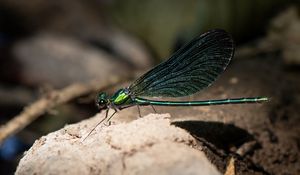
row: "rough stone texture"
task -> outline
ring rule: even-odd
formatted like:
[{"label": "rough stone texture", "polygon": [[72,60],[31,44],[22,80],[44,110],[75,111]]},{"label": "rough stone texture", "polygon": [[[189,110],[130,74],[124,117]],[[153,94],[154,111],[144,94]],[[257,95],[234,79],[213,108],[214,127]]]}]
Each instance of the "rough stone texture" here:
[{"label": "rough stone texture", "polygon": [[208,160],[203,152],[193,148],[196,144],[196,140],[192,136],[182,129],[170,124],[169,115],[165,114],[158,115],[154,114],[149,115],[129,123],[111,124],[113,125],[98,127],[84,142],[83,140],[92,127],[105,113],[101,113],[95,117],[77,124],[69,125],[62,129],[44,136],[35,142],[33,146],[26,153],[21,160],[17,169],[16,174],[208,174],[212,175],[221,173]]}]

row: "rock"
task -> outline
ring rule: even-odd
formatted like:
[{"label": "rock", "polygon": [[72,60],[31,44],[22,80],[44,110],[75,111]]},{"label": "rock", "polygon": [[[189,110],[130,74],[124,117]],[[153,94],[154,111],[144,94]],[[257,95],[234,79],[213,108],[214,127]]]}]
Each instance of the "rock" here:
[{"label": "rock", "polygon": [[214,165],[210,163],[203,152],[192,147],[196,144],[196,140],[184,130],[173,125],[170,125],[169,114],[163,114],[160,115],[154,114],[149,115],[129,123],[122,123],[99,127],[88,137],[83,141],[88,132],[92,129],[94,124],[104,116],[104,112],[93,118],[73,125],[69,125],[58,131],[49,134],[37,140],[21,160],[16,170],[16,174],[203,174],[215,175],[220,174]]}]

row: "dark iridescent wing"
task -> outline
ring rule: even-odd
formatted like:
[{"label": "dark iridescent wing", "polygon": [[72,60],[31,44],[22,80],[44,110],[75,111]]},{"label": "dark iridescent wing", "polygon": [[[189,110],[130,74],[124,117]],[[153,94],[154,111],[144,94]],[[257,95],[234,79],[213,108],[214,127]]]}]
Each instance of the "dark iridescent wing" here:
[{"label": "dark iridescent wing", "polygon": [[231,36],[223,30],[216,29],[203,34],[196,38],[173,54],[169,59],[150,70],[134,82],[129,88],[131,94],[135,96],[164,97],[179,97],[193,94],[207,87],[223,72],[233,56],[234,52],[234,44]]}]

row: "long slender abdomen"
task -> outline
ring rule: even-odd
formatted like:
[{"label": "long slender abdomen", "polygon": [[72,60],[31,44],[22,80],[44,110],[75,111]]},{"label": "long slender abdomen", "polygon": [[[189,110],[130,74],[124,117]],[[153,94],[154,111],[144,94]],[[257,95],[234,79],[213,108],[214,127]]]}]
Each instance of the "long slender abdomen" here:
[{"label": "long slender abdomen", "polygon": [[215,105],[234,104],[253,103],[259,103],[268,101],[268,98],[266,97],[260,97],[242,98],[224,99],[217,100],[213,100],[195,101],[160,101],[145,99],[137,97],[134,100],[137,104],[142,105],[147,105],[166,106],[202,106]]}]

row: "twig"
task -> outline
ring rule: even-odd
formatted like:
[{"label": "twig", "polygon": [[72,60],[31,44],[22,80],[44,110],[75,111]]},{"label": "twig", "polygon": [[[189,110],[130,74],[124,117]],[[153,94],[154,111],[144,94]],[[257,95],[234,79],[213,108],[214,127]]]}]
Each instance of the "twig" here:
[{"label": "twig", "polygon": [[73,84],[61,90],[53,91],[49,93],[45,96],[28,106],[24,108],[24,109],[20,114],[16,116],[4,125],[0,126],[0,144],[8,137],[18,132],[24,128],[28,125],[33,121],[43,114],[44,114],[50,109],[54,107],[72,100],[78,97],[100,90],[121,82],[123,79],[115,77],[104,81],[92,81],[86,84]]}]

